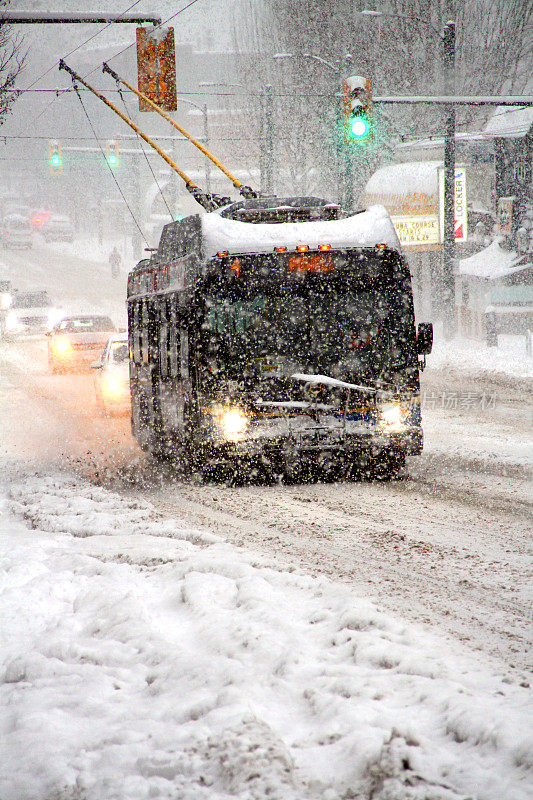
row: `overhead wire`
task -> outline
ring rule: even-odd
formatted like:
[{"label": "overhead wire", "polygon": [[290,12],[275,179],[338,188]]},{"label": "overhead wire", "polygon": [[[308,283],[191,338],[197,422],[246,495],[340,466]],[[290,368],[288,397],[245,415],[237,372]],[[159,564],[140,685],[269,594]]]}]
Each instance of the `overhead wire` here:
[{"label": "overhead wire", "polygon": [[[63,58],[66,58],[89,43],[93,39],[105,31],[111,25],[116,23],[110,22],[93,34],[80,44],[63,56]],[[30,89],[43,78],[52,71],[55,67],[59,65],[59,59],[54,64],[34,80],[26,89]],[[122,12],[118,16],[122,16],[128,12],[141,2],[141,0],[135,0],[135,2]]]},{"label": "overhead wire", "polygon": [[[154,30],[161,27],[165,26],[179,15],[198,2],[200,0],[191,0],[188,4],[170,16],[159,25],[154,26]],[[114,23],[110,22],[90,37],[84,42],[79,45],[64,56],[63,60],[70,55],[78,50],[101,33],[105,31],[108,27]],[[50,108],[52,104],[56,101],[57,97],[54,97],[48,105],[37,115],[33,121],[34,123],[44,115]],[[60,63],[59,60],[31,84],[26,88],[31,88],[40,80]],[[132,43],[108,59],[109,61],[125,52],[136,44]],[[127,13],[138,4],[142,0],[137,0],[121,13],[121,16]],[[100,66],[94,68],[83,77],[87,77],[93,74]]]},{"label": "overhead wire", "polygon": [[[185,6],[160,23],[159,25],[153,27],[153,30],[156,30],[165,26],[179,15],[195,4],[201,0],[190,0],[190,2]],[[132,47],[137,45],[136,43],[132,43],[110,57],[106,60],[110,61],[117,57],[121,55]],[[83,77],[87,78],[100,68],[100,64],[99,66],[94,68]]]},{"label": "overhead wire", "polygon": [[[174,217],[162,189],[161,188],[144,147],[142,138],[138,136],[138,143],[140,146],[147,164],[160,194],[165,204],[171,220],[173,221]],[[118,90],[128,117],[132,118],[126,103],[124,95],[121,89]]]},{"label": "overhead wire", "polygon": [[[93,34],[80,44],[67,53],[64,57],[65,58],[76,52],[106,30],[115,23],[109,22]],[[37,83],[59,65],[59,60],[38,77],[27,87],[22,91],[26,91],[33,88]],[[46,113],[57,98],[56,95],[51,101],[35,118],[33,121],[34,123]],[[128,12],[141,2],[141,0],[136,0],[119,15],[122,16]]]},{"label": "overhead wire", "polygon": [[76,91],[77,95],[100,151],[109,169],[114,181],[125,204],[142,238],[148,247],[150,246],[142,229],[137,219],[124,194],[116,176],[113,171],[106,157],[95,130],[89,115],[85,107],[80,94]]}]

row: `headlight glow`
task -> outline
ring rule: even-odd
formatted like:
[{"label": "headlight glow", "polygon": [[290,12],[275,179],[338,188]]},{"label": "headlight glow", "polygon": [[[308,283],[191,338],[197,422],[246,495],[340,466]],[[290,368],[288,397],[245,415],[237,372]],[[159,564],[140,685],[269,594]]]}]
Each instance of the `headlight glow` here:
[{"label": "headlight glow", "polygon": [[225,439],[234,442],[242,440],[245,436],[248,428],[249,420],[244,410],[236,406],[226,407],[215,410],[215,420]]},{"label": "headlight glow", "polygon": [[114,374],[107,374],[103,376],[102,385],[102,393],[105,398],[109,400],[116,400],[121,398],[127,394],[127,384],[122,376]]},{"label": "headlight glow", "polygon": [[405,420],[408,409],[401,406],[399,402],[395,402],[382,406],[380,410],[380,423],[385,430],[390,431],[402,431],[405,427]]},{"label": "headlight glow", "polygon": [[16,329],[19,325],[18,317],[16,312],[12,311],[6,315],[6,322],[5,320],[6,329],[11,331]]},{"label": "headlight glow", "polygon": [[72,346],[68,338],[64,336],[54,338],[52,343],[52,347],[56,356],[62,357],[66,357],[70,354],[72,350]]},{"label": "headlight glow", "polygon": [[0,308],[3,310],[7,310],[11,305],[13,300],[12,295],[8,292],[4,292],[0,294]]}]

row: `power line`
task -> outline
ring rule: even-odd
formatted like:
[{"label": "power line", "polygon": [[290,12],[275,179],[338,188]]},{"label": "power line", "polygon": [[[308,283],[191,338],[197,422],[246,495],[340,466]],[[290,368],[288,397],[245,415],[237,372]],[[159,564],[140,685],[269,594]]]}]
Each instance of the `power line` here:
[{"label": "power line", "polygon": [[[154,26],[154,30],[161,28],[165,26],[179,15],[188,9],[200,0],[191,0],[188,4],[165,20],[158,26]],[[135,45],[137,43],[132,43],[114,55],[107,59],[108,62],[112,60],[125,52]],[[96,67],[84,76],[84,78],[88,77],[100,67],[100,65]]]},{"label": "power line", "polygon": [[108,167],[123,200],[142,238],[145,242],[147,246],[150,246],[132,210],[109,163],[101,146],[94,128],[80,94],[77,94],[90,126],[102,155]]},{"label": "power line", "polygon": [[[84,46],[98,35],[107,29],[113,23],[109,23],[90,37],[84,42],[63,56],[63,60]],[[191,0],[188,4],[165,20],[159,26],[154,26],[154,30],[167,24],[180,14],[200,0]],[[40,80],[59,64],[59,59],[56,63],[40,76],[27,88],[30,89]],[[34,121],[35,122],[39,119],[46,113],[57,98],[57,95],[37,116]],[[135,44],[133,43],[117,53],[108,59],[109,61],[131,48]],[[137,0],[132,4],[121,14],[126,14],[142,0]],[[94,68],[83,77],[88,77],[99,68],[100,65]]]},{"label": "power line", "polygon": [[[109,23],[97,31],[82,43],[67,53],[65,57],[69,56],[90,42],[90,41],[103,32],[114,23]],[[26,90],[33,88],[37,83],[59,65],[59,60],[32,82]],[[37,116],[34,120],[34,123],[46,113],[57,98],[57,94],[52,100]],[[129,12],[133,8],[141,2],[141,0],[136,0],[121,14],[123,15]]]},{"label": "power line", "polygon": [[[165,204],[171,220],[171,221],[175,220],[168,203],[166,198],[160,186],[157,178],[150,162],[147,154],[144,147],[144,143],[141,137],[138,137],[139,143],[145,159],[154,180],[156,184],[158,191],[162,198]],[[121,97],[127,116],[131,117],[122,90],[118,89],[119,93]]]},{"label": "power line", "polygon": [[[83,42],[67,53],[63,58],[66,58],[84,46],[103,32],[114,23],[107,23],[105,26],[96,32]],[[28,88],[32,87],[53,70],[57,66],[60,64],[58,59],[54,64],[32,82]],[[133,4],[128,7],[125,11],[120,14],[120,17],[127,13],[133,8],[141,2],[141,0],[136,0]]]}]

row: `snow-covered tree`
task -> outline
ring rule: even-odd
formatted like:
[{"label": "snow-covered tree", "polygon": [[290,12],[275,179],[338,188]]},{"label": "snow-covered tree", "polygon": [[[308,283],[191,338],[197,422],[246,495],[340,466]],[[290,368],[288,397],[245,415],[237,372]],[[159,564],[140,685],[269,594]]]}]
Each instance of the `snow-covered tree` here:
[{"label": "snow-covered tree", "polygon": [[[533,5],[527,0],[384,0],[376,5],[384,16],[371,16],[360,13],[371,5],[361,0],[304,0],[242,0],[235,16],[236,50],[254,56],[243,60],[243,80],[252,96],[258,96],[267,83],[273,84],[273,108],[274,164],[279,183],[287,168],[292,191],[309,190],[315,182],[326,188],[336,184],[344,168],[339,156],[338,102],[339,76],[317,58],[323,59],[343,72],[372,77],[375,94],[437,94],[444,89],[442,31],[447,20],[456,21],[456,89],[458,93],[491,94],[521,91],[531,60],[531,26]],[[372,146],[353,150],[356,185],[361,183],[389,153],[393,140],[443,133],[442,110],[426,106],[375,107],[375,131]],[[472,123],[480,111],[459,110],[458,124]],[[258,112],[258,103],[250,103],[247,123],[250,127]],[[344,62],[347,53],[352,54],[351,68]],[[274,58],[278,54],[291,54],[292,58]]]}]

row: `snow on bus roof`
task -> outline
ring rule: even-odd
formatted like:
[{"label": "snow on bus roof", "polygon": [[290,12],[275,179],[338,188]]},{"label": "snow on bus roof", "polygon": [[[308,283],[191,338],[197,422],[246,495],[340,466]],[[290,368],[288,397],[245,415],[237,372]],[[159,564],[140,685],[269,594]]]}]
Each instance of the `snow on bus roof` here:
[{"label": "snow on bus roof", "polygon": [[370,247],[383,243],[400,253],[401,247],[388,213],[383,206],[375,205],[362,212],[340,220],[287,223],[248,223],[221,217],[217,212],[201,215],[204,255],[208,260],[221,251],[240,254],[247,253],[271,253],[275,247],[286,247],[291,251],[299,245],[307,245],[311,250],[318,249],[319,244],[328,244],[334,249]]}]

